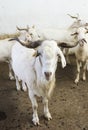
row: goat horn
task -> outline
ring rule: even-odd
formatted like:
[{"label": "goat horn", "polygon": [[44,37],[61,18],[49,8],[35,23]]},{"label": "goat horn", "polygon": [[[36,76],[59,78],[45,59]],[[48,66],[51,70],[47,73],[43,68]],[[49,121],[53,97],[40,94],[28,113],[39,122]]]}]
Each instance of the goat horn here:
[{"label": "goat horn", "polygon": [[21,40],[17,37],[13,38],[12,38],[7,41],[15,41],[13,40],[17,41],[22,45],[26,47],[30,46],[29,45],[28,42],[23,42],[25,41]]},{"label": "goat horn", "polygon": [[27,42],[25,42],[16,37],[17,38],[12,38],[8,40],[11,41],[16,40],[17,41],[22,45],[28,48],[36,48],[41,45],[42,41],[38,40],[38,41],[31,42],[33,41]]},{"label": "goat horn", "polygon": [[79,14],[76,15],[78,16],[73,16],[69,14],[66,14],[72,18],[79,20]]},{"label": "goat horn", "polygon": [[29,28],[30,27],[24,28],[19,28],[17,25],[16,27],[19,31],[23,31],[23,30],[28,32]]},{"label": "goat horn", "polygon": [[74,43],[76,44],[70,45],[70,43],[60,42],[58,45],[61,47],[68,48],[72,48],[78,45],[78,42]]}]

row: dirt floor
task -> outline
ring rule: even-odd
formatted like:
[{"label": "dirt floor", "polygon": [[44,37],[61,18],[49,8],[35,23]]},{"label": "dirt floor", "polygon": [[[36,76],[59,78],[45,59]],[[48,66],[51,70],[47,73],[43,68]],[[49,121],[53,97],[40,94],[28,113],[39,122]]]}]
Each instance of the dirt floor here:
[{"label": "dirt floor", "polygon": [[56,74],[56,87],[54,91],[53,95],[49,103],[49,106],[51,114],[53,119],[49,121],[45,120],[43,116],[43,105],[40,98],[38,101],[39,105],[38,112],[40,120],[40,126],[34,126],[31,120],[32,120],[32,110],[31,103],[28,97],[28,93],[26,92],[20,91],[16,91],[15,82],[16,81],[10,81],[8,77],[8,68],[7,64],[3,63],[1,63],[0,66],[0,130],[88,130],[88,73],[87,76],[87,81],[83,82],[81,79],[77,87],[74,83],[76,68],[75,64],[69,65],[67,65],[63,70],[60,65],[59,63],[58,66]]}]

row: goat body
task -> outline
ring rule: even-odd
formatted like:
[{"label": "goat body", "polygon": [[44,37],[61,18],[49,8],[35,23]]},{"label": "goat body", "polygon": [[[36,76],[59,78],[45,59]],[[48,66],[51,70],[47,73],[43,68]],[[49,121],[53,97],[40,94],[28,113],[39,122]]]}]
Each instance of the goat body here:
[{"label": "goat body", "polygon": [[[10,41],[8,37],[7,39],[1,40],[0,41],[0,62],[7,62],[9,66],[9,77],[12,81],[14,78],[14,77],[11,65],[11,52],[12,46],[18,41]],[[27,41],[31,40],[31,35],[30,37],[29,33],[24,31],[25,32],[21,32],[19,38],[25,41]]]},{"label": "goat body", "polygon": [[[58,55],[59,54],[61,58],[62,66],[63,67],[67,66],[66,65],[66,62],[64,56],[62,52],[55,41],[51,41],[48,40],[44,41],[43,41],[41,45],[37,48],[37,50],[27,48],[23,46],[18,43],[13,46],[12,51],[12,65],[15,75],[27,85],[28,89],[29,96],[32,103],[33,111],[33,122],[36,126],[37,125],[39,124],[39,120],[37,112],[37,109],[38,105],[36,100],[36,96],[42,97],[43,98],[44,108],[44,113],[45,117],[49,120],[52,119],[51,115],[48,108],[48,101],[49,97],[50,97],[55,85],[55,72],[57,67]],[[36,58],[35,54],[36,56],[38,52],[38,56]]]},{"label": "goat body", "polygon": [[79,78],[80,74],[80,66],[81,68],[80,64],[82,64],[83,68],[83,74],[82,79],[85,80],[86,80],[86,72],[88,57],[88,35],[86,35],[86,29],[84,27],[80,27],[77,31],[77,37],[79,44],[75,47],[71,49],[69,49],[69,53],[71,54],[71,53],[75,54],[77,67],[77,75],[75,81],[76,85],[79,81],[80,77]]},{"label": "goat body", "polygon": [[8,40],[10,39],[3,39],[5,40],[0,40],[0,62],[7,62],[9,66],[9,76],[11,80],[15,78],[14,77],[12,73],[11,62],[11,51],[13,44],[14,46],[15,41],[11,42],[11,44]]}]

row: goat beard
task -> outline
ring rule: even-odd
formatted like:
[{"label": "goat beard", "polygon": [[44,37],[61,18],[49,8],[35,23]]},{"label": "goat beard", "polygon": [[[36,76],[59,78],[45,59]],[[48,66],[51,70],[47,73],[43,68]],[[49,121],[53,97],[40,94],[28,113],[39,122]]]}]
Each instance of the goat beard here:
[{"label": "goat beard", "polygon": [[42,77],[38,80],[37,81],[37,85],[40,86],[41,86],[42,83],[42,87],[46,88],[47,90],[48,88],[52,82],[53,80],[54,78],[55,80],[55,76],[53,76],[48,80],[44,77],[40,76]]},{"label": "goat beard", "polygon": [[38,85],[41,84],[43,85],[41,86],[47,86],[49,84],[50,80],[47,80],[43,77],[41,77],[38,81]]},{"label": "goat beard", "polygon": [[55,74],[52,79],[48,81],[45,79],[41,78],[42,86],[41,86],[43,91],[47,97],[49,99],[50,99],[53,93],[53,90],[55,86]]}]

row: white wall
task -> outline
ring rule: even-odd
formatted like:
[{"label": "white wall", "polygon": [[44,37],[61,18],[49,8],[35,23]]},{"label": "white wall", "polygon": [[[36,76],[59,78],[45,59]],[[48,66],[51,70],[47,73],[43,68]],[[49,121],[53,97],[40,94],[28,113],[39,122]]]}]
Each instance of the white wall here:
[{"label": "white wall", "polygon": [[20,26],[21,27],[28,25],[32,25],[34,24],[38,26],[59,28],[60,27],[65,27],[71,24],[73,20],[68,16],[67,15],[68,13],[73,15],[77,15],[75,14],[79,13],[80,17],[85,20],[88,21],[88,0],[0,0],[0,33],[12,33],[16,31],[16,25]]}]

